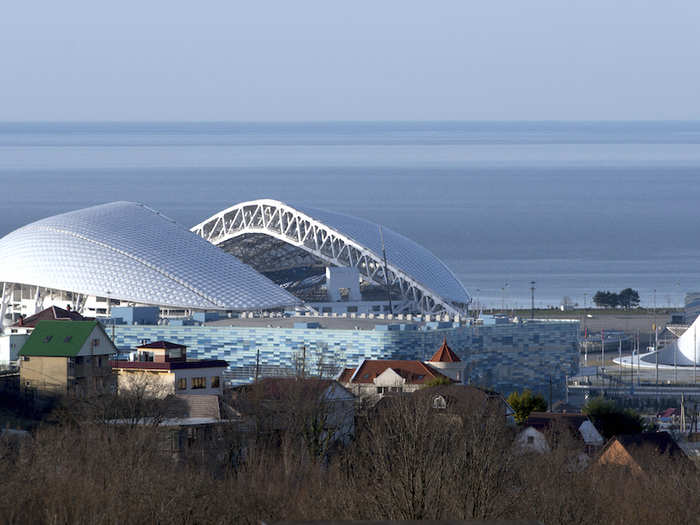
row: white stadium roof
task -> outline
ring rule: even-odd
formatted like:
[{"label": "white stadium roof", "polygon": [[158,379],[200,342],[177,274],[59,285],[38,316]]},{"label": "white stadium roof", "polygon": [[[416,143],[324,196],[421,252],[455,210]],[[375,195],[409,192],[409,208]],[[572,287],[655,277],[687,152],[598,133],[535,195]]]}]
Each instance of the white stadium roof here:
[{"label": "white stadium roof", "polygon": [[194,309],[245,310],[270,308],[300,304],[299,300],[247,265],[204,240],[160,213],[141,204],[129,202],[115,202],[58,215],[37,221],[16,230],[0,239],[0,282],[16,283],[146,304]]},{"label": "white stadium roof", "polygon": [[[395,311],[420,311],[426,313],[445,311],[452,313],[463,311],[470,302],[469,295],[461,283],[440,259],[426,249],[400,234],[364,219],[317,209],[294,206],[272,199],[262,199],[238,204],[220,212],[192,228],[194,232],[211,242],[235,253],[239,247],[236,243],[243,242],[251,235],[264,235],[297,250],[296,255],[291,251],[286,255],[275,246],[251,250],[254,256],[272,258],[272,252],[277,251],[277,260],[298,255],[299,249],[331,266],[356,267],[365,281],[383,286],[388,280],[394,290],[399,290],[403,300]],[[382,235],[384,240],[387,261],[386,278],[382,251]]]}]

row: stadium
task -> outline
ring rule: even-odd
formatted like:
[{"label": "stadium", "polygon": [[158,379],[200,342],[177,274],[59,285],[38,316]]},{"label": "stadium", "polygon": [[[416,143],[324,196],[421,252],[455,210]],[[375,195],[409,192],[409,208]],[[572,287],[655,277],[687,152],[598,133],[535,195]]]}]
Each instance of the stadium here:
[{"label": "stadium", "polygon": [[186,315],[197,310],[234,312],[274,310],[316,303],[319,312],[329,304],[342,302],[347,314],[373,308],[383,313],[464,314],[471,298],[443,262],[424,248],[397,233],[362,219],[319,210],[293,208],[279,201],[261,200],[238,204],[211,217],[189,231],[158,212],[139,203],[118,202],[70,212],[34,222],[0,239],[0,280],[3,284],[3,320],[7,321],[23,314],[28,315],[55,303],[95,317],[108,317],[113,303],[161,306],[165,318]]},{"label": "stadium", "polygon": [[[52,305],[99,319],[109,327],[116,346],[124,351],[148,341],[166,340],[187,346],[189,356],[227,360],[231,382],[245,382],[257,375],[282,375],[294,370],[301,358],[310,362],[303,367],[334,372],[367,359],[428,359],[445,338],[467,366],[467,381],[506,391],[527,387],[542,392],[563,387],[566,375],[574,375],[578,367],[578,322],[469,318],[470,296],[447,266],[428,250],[394,231],[361,218],[266,199],[240,203],[217,213],[189,230],[144,204],[116,202],[61,214],[26,225],[0,239],[0,280],[3,289],[0,316],[5,327]],[[155,310],[153,319],[124,314],[124,310]]]}]

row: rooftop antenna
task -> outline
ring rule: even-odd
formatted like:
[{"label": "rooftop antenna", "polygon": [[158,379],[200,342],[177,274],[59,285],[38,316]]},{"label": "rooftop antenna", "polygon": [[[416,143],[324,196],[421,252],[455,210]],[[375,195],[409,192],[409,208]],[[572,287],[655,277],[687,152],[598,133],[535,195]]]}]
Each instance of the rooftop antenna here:
[{"label": "rooftop antenna", "polygon": [[385,246],[382,227],[379,224],[379,230],[381,242],[384,267],[384,274],[388,300],[389,308],[389,312],[393,314],[393,311],[391,295],[391,291],[388,279],[388,267]]}]

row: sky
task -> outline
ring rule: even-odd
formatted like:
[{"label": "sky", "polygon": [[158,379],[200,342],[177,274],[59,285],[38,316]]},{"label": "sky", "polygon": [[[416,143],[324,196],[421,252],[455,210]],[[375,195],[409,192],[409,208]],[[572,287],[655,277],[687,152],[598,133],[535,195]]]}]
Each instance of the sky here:
[{"label": "sky", "polygon": [[0,121],[150,121],[511,120],[700,120],[700,3],[696,0],[551,0],[437,1],[389,0],[199,1],[123,0],[115,2],[37,0],[29,2],[4,2],[0,8]]}]

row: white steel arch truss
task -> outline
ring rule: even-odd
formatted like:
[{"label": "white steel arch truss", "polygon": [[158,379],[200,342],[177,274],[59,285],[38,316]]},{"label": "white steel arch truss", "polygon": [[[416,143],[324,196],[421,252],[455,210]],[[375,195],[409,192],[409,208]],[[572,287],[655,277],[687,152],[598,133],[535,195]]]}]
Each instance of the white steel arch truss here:
[{"label": "white steel arch truss", "polygon": [[193,232],[214,244],[221,246],[235,239],[253,234],[260,234],[279,240],[271,257],[279,262],[280,246],[287,245],[302,250],[330,266],[355,267],[363,279],[372,284],[389,287],[400,292],[401,301],[393,306],[394,313],[419,312],[424,314],[445,313],[455,315],[466,312],[467,304],[456,304],[440,296],[389,261],[385,264],[381,254],[375,253],[351,238],[306,214],[282,202],[268,199],[262,199],[238,204],[220,212],[192,228]]}]

